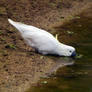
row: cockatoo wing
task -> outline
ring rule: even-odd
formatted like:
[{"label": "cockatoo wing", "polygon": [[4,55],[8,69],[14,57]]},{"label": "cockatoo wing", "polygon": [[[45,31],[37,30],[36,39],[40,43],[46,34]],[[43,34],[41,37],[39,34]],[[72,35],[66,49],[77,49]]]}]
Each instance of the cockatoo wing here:
[{"label": "cockatoo wing", "polygon": [[55,51],[56,46],[57,48],[58,40],[56,40],[54,36],[46,31],[35,27],[34,26],[30,26],[25,24],[23,24],[19,22],[15,22],[10,19],[8,19],[11,24],[18,29],[23,37],[27,43],[28,44],[34,48],[39,50],[40,52],[44,52],[44,55],[47,51],[47,53],[51,52],[53,55],[54,52],[52,51]]},{"label": "cockatoo wing", "polygon": [[24,34],[23,35],[24,38],[29,45],[37,49],[41,52],[49,52],[53,54],[53,50],[54,52],[57,46],[58,42],[54,37],[53,35],[48,35],[48,33],[46,32],[41,31],[43,30],[39,31],[41,30],[37,31],[35,31],[33,32],[29,31]]}]

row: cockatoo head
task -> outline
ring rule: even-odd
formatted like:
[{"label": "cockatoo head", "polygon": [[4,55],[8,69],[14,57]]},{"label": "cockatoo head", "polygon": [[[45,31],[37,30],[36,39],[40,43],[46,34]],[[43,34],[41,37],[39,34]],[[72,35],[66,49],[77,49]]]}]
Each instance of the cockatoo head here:
[{"label": "cockatoo head", "polygon": [[59,55],[64,56],[73,56],[71,57],[76,56],[76,52],[74,47],[63,44],[60,43],[59,51]]}]

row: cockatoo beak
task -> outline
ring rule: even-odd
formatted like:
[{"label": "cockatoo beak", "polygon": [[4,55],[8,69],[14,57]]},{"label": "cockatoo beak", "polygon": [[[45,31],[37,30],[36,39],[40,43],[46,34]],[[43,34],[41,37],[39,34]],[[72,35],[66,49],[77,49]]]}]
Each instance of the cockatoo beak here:
[{"label": "cockatoo beak", "polygon": [[71,58],[72,57],[76,56],[76,51],[75,51],[71,54]]}]

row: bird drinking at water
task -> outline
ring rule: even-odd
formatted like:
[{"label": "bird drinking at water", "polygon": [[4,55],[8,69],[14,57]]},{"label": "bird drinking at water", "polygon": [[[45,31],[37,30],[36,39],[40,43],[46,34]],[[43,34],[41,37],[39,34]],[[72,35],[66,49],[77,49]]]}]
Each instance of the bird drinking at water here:
[{"label": "bird drinking at water", "polygon": [[8,19],[9,23],[13,25],[21,34],[21,35],[24,39],[28,45],[35,49],[40,53],[44,55],[51,54],[53,54],[61,56],[74,56],[76,55],[75,48],[71,46],[69,46],[59,42],[53,35],[46,31],[42,29],[40,29],[36,27],[28,25],[18,22],[16,22],[10,19]]}]

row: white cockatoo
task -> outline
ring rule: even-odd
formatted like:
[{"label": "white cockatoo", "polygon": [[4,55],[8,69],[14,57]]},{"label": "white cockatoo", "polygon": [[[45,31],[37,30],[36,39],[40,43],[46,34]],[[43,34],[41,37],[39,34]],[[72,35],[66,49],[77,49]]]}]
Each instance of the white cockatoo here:
[{"label": "white cockatoo", "polygon": [[10,19],[8,19],[9,23],[13,25],[16,29],[18,29],[21,34],[22,38],[23,37],[27,44],[33,48],[34,48],[40,53],[44,55],[49,54],[53,54],[61,56],[74,56],[76,55],[75,50],[75,48],[71,46],[66,45],[59,42],[53,35],[46,31],[42,29],[40,29],[36,27],[28,25],[18,22],[16,22]]}]

